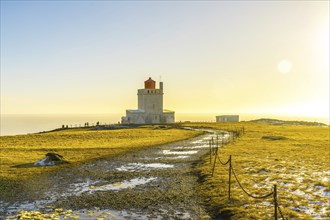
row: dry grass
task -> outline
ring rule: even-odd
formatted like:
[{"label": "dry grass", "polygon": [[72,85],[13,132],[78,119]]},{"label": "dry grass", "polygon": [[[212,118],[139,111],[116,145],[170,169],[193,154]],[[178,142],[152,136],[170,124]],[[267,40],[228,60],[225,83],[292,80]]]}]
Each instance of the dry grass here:
[{"label": "dry grass", "polygon": [[1,145],[1,156],[0,154],[1,168],[0,179],[2,182],[19,180],[32,177],[58,168],[59,167],[44,167],[14,168],[13,166],[21,164],[32,163],[41,159],[49,152],[55,152],[61,155],[72,164],[81,163],[98,158],[120,154],[130,151],[152,146],[190,138],[200,134],[200,132],[178,129],[154,129],[154,127],[144,127],[140,128],[111,130],[100,130],[98,131],[86,129],[71,129],[54,132],[38,134],[9,136],[4,136],[0,137]]},{"label": "dry grass", "polygon": [[[329,205],[330,187],[329,177],[330,173],[329,165],[329,127],[288,125],[270,125],[258,123],[241,122],[235,123],[184,124],[186,126],[201,127],[210,127],[222,130],[235,130],[244,127],[246,131],[244,135],[219,150],[220,158],[225,161],[232,155],[233,166],[244,188],[255,195],[263,195],[272,191],[273,184],[277,184],[279,202],[285,217],[290,218],[306,219],[315,218],[328,219],[330,212]],[[211,164],[208,154],[199,166],[199,170],[203,178],[200,188],[200,192],[205,198],[205,205],[213,211],[215,216],[225,215],[231,215],[231,219],[273,219],[273,198],[257,200],[249,197],[241,190],[232,176],[232,201],[228,204],[228,166],[223,166],[218,163],[216,167],[214,177],[210,176],[214,159]],[[262,138],[264,137],[282,137],[280,138]]]},{"label": "dry grass", "polygon": [[[220,130],[235,130],[245,127],[245,135],[219,149],[220,158],[225,161],[232,155],[233,166],[244,188],[255,195],[260,195],[271,192],[273,185],[277,184],[279,202],[286,219],[309,219],[314,218],[327,219],[330,213],[329,205],[330,187],[329,177],[330,173],[329,165],[329,127],[292,125],[272,125],[257,123],[240,122],[242,123],[192,123],[182,124],[182,126],[199,127],[208,127]],[[11,167],[14,165],[33,162],[42,159],[47,152],[55,152],[62,155],[73,164],[80,163],[97,158],[119,154],[147,147],[193,137],[199,133],[193,131],[174,129],[155,129],[146,127],[134,129],[91,131],[86,129],[78,130],[69,130],[50,133],[31,135],[22,135],[10,137],[1,137],[1,161],[0,190],[9,192],[19,181],[59,168],[55,167],[43,167],[19,169]],[[232,219],[273,219],[273,198],[258,200],[248,197],[239,187],[232,176],[231,202],[228,204],[228,166],[221,166],[218,162],[213,178],[211,174],[214,157],[211,163],[207,154],[197,168],[202,175],[199,193],[203,196],[205,204],[214,214],[215,218],[225,214],[230,215]]]}]

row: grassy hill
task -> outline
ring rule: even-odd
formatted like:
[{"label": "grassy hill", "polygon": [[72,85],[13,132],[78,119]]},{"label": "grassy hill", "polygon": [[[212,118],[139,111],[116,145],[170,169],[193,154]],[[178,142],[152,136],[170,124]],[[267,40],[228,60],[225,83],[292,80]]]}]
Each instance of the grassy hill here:
[{"label": "grassy hill", "polygon": [[[232,155],[232,165],[242,186],[250,193],[254,195],[264,195],[272,191],[273,185],[277,184],[279,204],[285,218],[309,219],[314,218],[326,219],[330,214],[329,200],[330,192],[330,167],[329,126],[313,126],[309,123],[293,123],[276,124],[268,123],[263,123],[259,121],[253,122],[227,123],[188,123],[183,126],[215,128],[221,130],[230,130],[235,131],[244,128],[244,135],[219,149],[219,156],[223,163],[228,160],[229,155]],[[215,217],[226,216],[231,216],[231,219],[272,219],[274,214],[273,199],[253,199],[245,194],[232,176],[231,203],[228,202],[228,165],[224,166],[217,162],[213,178],[211,175],[214,162],[214,155],[210,163],[210,158],[207,154],[198,168],[201,175],[201,185],[199,191],[204,198],[205,205],[213,212]]]},{"label": "grassy hill", "polygon": [[201,132],[165,127],[167,128],[160,128],[155,126],[143,127],[128,129],[106,130],[93,130],[88,128],[74,129],[67,129],[45,133],[10,136],[0,136],[1,145],[0,166],[1,164],[0,183],[3,186],[8,180],[17,181],[54,170],[59,168],[60,166],[50,167],[38,167],[16,168],[14,166],[36,162],[44,157],[47,152],[54,152],[63,156],[65,160],[71,163],[68,165],[60,165],[63,166],[70,166],[99,158],[112,156],[139,149],[190,138],[202,133]]},{"label": "grassy hill", "polygon": [[298,125],[315,126],[326,126],[326,124],[318,122],[314,122],[300,121],[294,121],[280,120],[276,119],[262,118],[263,119],[252,120],[249,122],[266,123],[264,124],[279,125]]},{"label": "grassy hill", "polygon": [[[184,123],[179,126],[213,128],[219,130],[235,131],[244,130],[244,134],[230,143],[219,149],[219,158],[225,162],[231,154],[232,158],[232,165],[244,189],[254,195],[263,195],[272,191],[274,183],[278,189],[278,201],[285,218],[308,219],[316,218],[325,219],[330,215],[329,201],[330,191],[330,164],[329,127],[321,124],[290,122],[285,122],[272,119],[264,119],[251,122],[227,123]],[[194,137],[201,132],[171,128],[162,128],[151,126],[131,129],[105,130],[75,129],[62,130],[46,133],[0,137],[1,145],[1,161],[0,190],[4,196],[11,194],[17,184],[25,180],[57,170],[63,166],[71,166],[102,157],[108,157],[152,146]],[[273,199],[254,199],[245,194],[232,176],[231,197],[230,203],[228,199],[228,165],[224,166],[217,162],[215,169],[214,176],[211,175],[215,156],[210,162],[210,155],[205,155],[197,168],[200,175],[200,184],[198,192],[214,218],[226,216],[232,219],[272,219],[274,214]],[[42,167],[14,168],[15,165],[34,162],[43,158],[47,152],[54,152],[63,156],[70,164],[53,167]]]}]

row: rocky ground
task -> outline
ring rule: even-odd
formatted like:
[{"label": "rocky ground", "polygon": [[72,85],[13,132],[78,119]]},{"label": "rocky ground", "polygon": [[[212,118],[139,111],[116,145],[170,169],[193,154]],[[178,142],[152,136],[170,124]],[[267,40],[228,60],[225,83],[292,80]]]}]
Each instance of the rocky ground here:
[{"label": "rocky ground", "polygon": [[[24,220],[24,216],[37,218],[64,219],[184,219],[210,219],[209,215],[201,204],[201,199],[197,193],[198,175],[194,168],[201,157],[209,152],[209,140],[216,137],[215,132],[209,131],[206,134],[193,139],[160,146],[156,146],[148,149],[115,157],[104,158],[75,167],[68,166],[55,173],[26,183],[26,189],[19,194],[16,201],[0,201],[0,216],[9,219],[15,219],[19,216]],[[228,138],[228,134],[218,136]]]}]

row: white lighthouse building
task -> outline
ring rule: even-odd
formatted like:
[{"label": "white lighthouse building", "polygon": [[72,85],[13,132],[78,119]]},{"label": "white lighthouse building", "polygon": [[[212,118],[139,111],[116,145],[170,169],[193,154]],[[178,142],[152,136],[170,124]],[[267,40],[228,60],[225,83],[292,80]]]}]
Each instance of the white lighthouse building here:
[{"label": "white lighthouse building", "polygon": [[156,89],[156,82],[150,78],[144,82],[144,89],[138,89],[138,110],[126,110],[126,116],[122,116],[122,124],[149,124],[170,123],[174,123],[175,116],[175,112],[173,111],[163,109],[163,82],[158,83],[160,88]]}]

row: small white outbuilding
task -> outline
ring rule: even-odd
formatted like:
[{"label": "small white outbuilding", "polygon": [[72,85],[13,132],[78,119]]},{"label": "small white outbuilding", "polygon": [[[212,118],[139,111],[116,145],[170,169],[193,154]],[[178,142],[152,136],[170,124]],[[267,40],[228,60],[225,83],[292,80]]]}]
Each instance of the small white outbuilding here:
[{"label": "small white outbuilding", "polygon": [[216,122],[239,122],[239,115],[219,115],[221,116],[216,116]]}]

